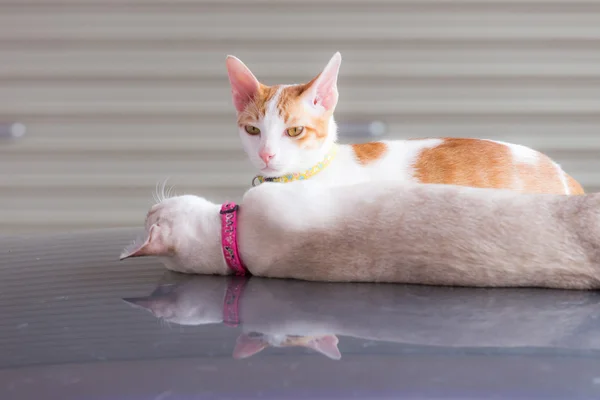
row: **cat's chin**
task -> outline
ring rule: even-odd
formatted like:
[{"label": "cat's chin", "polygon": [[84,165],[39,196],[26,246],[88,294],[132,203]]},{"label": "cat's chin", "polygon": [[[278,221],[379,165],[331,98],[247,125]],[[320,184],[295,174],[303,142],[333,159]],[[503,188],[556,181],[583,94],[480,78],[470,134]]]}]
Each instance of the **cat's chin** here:
[{"label": "cat's chin", "polygon": [[260,169],[261,175],[265,176],[266,177],[277,177],[284,174],[281,171],[281,170],[268,167]]}]

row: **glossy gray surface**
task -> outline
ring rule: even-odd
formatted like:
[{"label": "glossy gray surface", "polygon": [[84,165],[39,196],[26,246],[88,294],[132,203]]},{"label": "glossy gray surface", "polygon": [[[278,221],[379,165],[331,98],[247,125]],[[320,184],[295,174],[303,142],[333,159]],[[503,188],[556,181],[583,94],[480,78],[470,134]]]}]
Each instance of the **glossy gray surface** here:
[{"label": "glossy gray surface", "polygon": [[[125,229],[30,237],[0,237],[0,399],[160,399],[239,398],[462,398],[545,398],[579,399],[600,397],[600,295],[594,292],[515,289],[496,290],[372,284],[326,284],[252,278],[245,282],[237,305],[241,324],[235,328],[221,323],[225,293],[234,281],[224,277],[184,276],[165,272],[161,264],[150,258],[116,262],[120,249],[136,236],[137,230]],[[338,338],[339,358],[334,347]]]}]

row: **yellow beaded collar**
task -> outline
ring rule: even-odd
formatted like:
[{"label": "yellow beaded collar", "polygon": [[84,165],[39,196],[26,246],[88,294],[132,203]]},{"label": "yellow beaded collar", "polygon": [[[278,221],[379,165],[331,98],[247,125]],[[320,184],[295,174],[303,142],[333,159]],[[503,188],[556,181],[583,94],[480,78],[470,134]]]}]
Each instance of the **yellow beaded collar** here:
[{"label": "yellow beaded collar", "polygon": [[303,173],[294,173],[288,174],[278,177],[272,177],[256,176],[253,180],[253,185],[255,185],[255,181],[262,183],[266,181],[269,182],[278,182],[285,183],[294,181],[299,180],[305,180],[310,178],[320,172],[328,166],[338,153],[338,147],[335,143],[329,152],[323,160],[314,166]]}]

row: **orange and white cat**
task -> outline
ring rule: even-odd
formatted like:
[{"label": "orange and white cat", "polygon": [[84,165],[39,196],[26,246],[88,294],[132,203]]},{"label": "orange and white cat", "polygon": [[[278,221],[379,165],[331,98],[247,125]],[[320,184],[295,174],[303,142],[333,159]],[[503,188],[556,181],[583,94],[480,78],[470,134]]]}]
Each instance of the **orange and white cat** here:
[{"label": "orange and white cat", "polygon": [[332,184],[354,183],[374,179],[395,179],[420,183],[435,183],[488,188],[500,188],[529,193],[583,194],[583,187],[546,155],[524,146],[491,140],[460,138],[438,138],[384,141],[349,145],[337,144],[337,128],[333,114],[338,101],[337,79],[342,57],[337,52],[319,75],[305,84],[267,86],[259,82],[247,66],[234,56],[227,56],[226,63],[243,148],[254,166],[261,173],[256,177],[260,183],[265,180],[283,182],[301,179],[313,179]]}]

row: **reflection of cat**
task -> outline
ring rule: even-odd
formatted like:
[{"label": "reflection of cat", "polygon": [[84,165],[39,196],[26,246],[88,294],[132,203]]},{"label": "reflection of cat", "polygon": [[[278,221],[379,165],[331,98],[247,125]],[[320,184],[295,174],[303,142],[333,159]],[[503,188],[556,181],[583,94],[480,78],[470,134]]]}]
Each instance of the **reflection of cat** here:
[{"label": "reflection of cat", "polygon": [[[566,349],[600,349],[600,340],[593,329],[586,330],[586,322],[591,321],[599,313],[600,295],[595,292],[509,289],[478,289],[376,284],[333,284],[251,278],[247,282],[239,300],[239,314],[243,332],[238,339],[233,354],[234,358],[244,358],[257,353],[269,346],[278,347],[301,346],[315,350],[333,359],[339,359],[341,355],[337,347],[338,335],[378,341],[423,345],[454,347],[485,347],[508,348],[531,347],[556,347]],[[160,288],[148,297],[125,300],[152,312],[157,317],[180,325],[198,325],[222,322],[224,298],[229,278],[206,276],[191,276],[166,291]]]},{"label": "reflection of cat", "polygon": [[[148,297],[124,299],[129,303],[150,311],[156,317],[180,325],[199,325],[221,323],[223,319],[223,299],[228,280],[220,277],[202,276],[204,277],[193,277],[171,288],[160,286]],[[265,333],[245,330],[238,338],[232,356],[237,359],[249,357],[269,347],[302,347],[314,350],[332,359],[340,359],[341,355],[337,347],[338,339],[335,335],[330,334],[306,335],[284,334],[280,332]],[[240,305],[246,312],[244,303],[251,294],[246,292]]]}]

